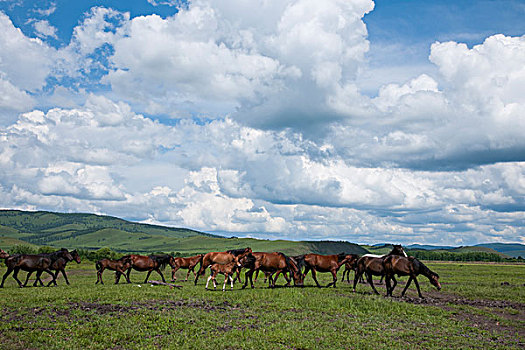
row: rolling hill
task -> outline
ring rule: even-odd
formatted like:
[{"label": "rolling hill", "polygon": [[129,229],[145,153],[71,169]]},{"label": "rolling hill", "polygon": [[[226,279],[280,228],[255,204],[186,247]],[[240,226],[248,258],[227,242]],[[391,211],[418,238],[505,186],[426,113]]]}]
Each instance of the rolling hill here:
[{"label": "rolling hill", "polygon": [[122,252],[178,252],[184,255],[206,252],[215,250],[219,251],[250,246],[255,251],[280,251],[286,254],[293,255],[313,252],[321,254],[334,254],[342,252],[364,254],[368,251],[356,244],[345,242],[321,241],[295,241],[279,240],[273,241],[248,238],[228,238],[188,229],[136,223],[113,217],[92,214],[62,213],[57,213],[41,211],[32,212],[13,210],[0,210],[0,245],[4,249],[20,244],[57,247],[80,248],[93,250],[107,247]]}]

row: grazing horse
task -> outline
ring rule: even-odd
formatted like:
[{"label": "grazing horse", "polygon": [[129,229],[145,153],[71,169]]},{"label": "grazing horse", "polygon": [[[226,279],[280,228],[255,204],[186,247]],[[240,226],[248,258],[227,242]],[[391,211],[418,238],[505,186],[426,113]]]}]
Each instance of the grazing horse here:
[{"label": "grazing horse", "polygon": [[225,276],[223,287],[222,291],[225,291],[225,286],[227,281],[230,280],[231,286],[231,290],[233,291],[234,278],[232,277],[234,273],[242,267],[240,263],[238,258],[236,257],[233,261],[227,264],[214,264],[210,266],[211,273],[207,281],[205,289],[207,290],[211,279],[216,290],[216,278],[219,273]]},{"label": "grazing horse", "polygon": [[266,273],[275,274],[275,278],[269,277],[269,288],[275,287],[275,283],[281,272],[287,281],[286,286],[290,285],[291,280],[285,273],[286,271],[290,273],[294,281],[295,286],[303,286],[303,277],[295,261],[288,257],[284,254],[279,252],[269,253],[259,252],[261,253],[254,253],[246,255],[240,260],[243,267],[250,269],[245,274],[245,283],[242,288],[246,288],[249,278],[252,289],[254,286],[252,278],[255,271],[260,270]]},{"label": "grazing horse", "polygon": [[99,283],[104,284],[102,278],[102,274],[105,269],[116,271],[115,280],[115,284],[119,284],[120,276],[123,275],[127,279],[127,283],[131,283],[128,277],[125,273],[132,265],[131,257],[128,255],[116,260],[113,260],[105,258],[100,260],[96,262],[95,266],[97,270],[97,280],[95,284]]},{"label": "grazing horse", "polygon": [[360,278],[365,274],[368,282],[372,288],[375,294],[379,294],[376,289],[374,285],[372,276],[384,276],[385,272],[383,264],[384,259],[389,256],[401,256],[406,257],[406,254],[403,249],[401,245],[394,245],[392,250],[388,254],[381,256],[377,256],[370,254],[366,254],[361,257],[357,262],[356,271],[354,279],[353,289],[354,293],[356,290],[356,286]]},{"label": "grazing horse", "polygon": [[202,261],[204,254],[194,256],[184,258],[180,257],[172,258],[169,263],[172,268],[172,282],[176,280],[175,273],[180,269],[188,269],[187,275],[185,281],[187,281],[191,271],[196,278],[196,274],[194,270],[198,263]]},{"label": "grazing horse", "polygon": [[[67,262],[75,260],[72,255],[66,248],[61,248],[60,250],[50,253],[42,253],[37,255],[50,259],[51,262],[49,266],[49,270],[54,270],[57,272],[50,275],[54,278],[48,283],[47,287],[53,283],[57,286],[56,279],[58,276],[59,271],[62,270],[64,276],[68,285],[69,285],[64,269]],[[26,286],[31,275],[33,271],[37,271],[36,278],[34,285],[35,286],[39,281],[42,286],[43,284],[40,278],[41,275],[44,270],[41,269],[37,270],[29,271],[23,286]],[[77,255],[79,254],[75,252],[79,262],[81,258]]]},{"label": "grazing horse", "polygon": [[316,276],[317,272],[331,272],[333,277],[333,282],[329,283],[326,287],[330,287],[331,286],[336,287],[337,277],[337,273],[340,267],[344,264],[350,260],[354,258],[353,255],[348,255],[344,253],[333,255],[322,255],[312,253],[304,255],[305,270],[303,276],[305,278],[307,274],[311,269],[312,273],[312,276],[318,288],[322,287],[318,282]]},{"label": "grazing horse", "polygon": [[[420,261],[413,257],[389,256],[385,258],[383,263],[386,277],[387,292],[387,296],[392,296],[392,293],[397,283],[394,277],[395,273],[399,276],[411,276],[401,294],[402,298],[403,297],[410,284],[413,280],[417,288],[418,294],[420,298],[423,298],[416,276],[420,274],[428,278],[431,284],[435,286],[439,291],[441,288],[439,281],[439,275],[432,271]],[[392,279],[394,283],[392,287],[390,283]]]},{"label": "grazing horse", "polygon": [[199,276],[204,275],[205,271],[207,267],[213,264],[227,264],[233,261],[237,256],[240,260],[244,256],[253,252],[249,246],[248,248],[229,250],[225,252],[210,252],[204,255],[201,260],[201,265],[195,277],[194,283],[196,286]]},{"label": "grazing horse", "polygon": [[145,279],[144,283],[146,283],[152,271],[156,271],[161,277],[163,282],[165,283],[165,279],[161,271],[170,262],[171,256],[166,254],[167,255],[152,255],[148,256],[138,255],[129,255],[131,262],[131,267],[127,271],[127,279],[129,284],[130,278],[129,280],[130,274],[132,269],[139,271],[149,271]]},{"label": "grazing horse", "polygon": [[357,262],[360,257],[359,255],[355,254],[350,254],[347,256],[351,256],[349,260],[345,263],[345,269],[343,272],[342,281],[346,280],[345,279],[345,274],[346,276],[347,282],[350,283],[350,282],[349,278],[351,270],[352,271],[356,272]]}]

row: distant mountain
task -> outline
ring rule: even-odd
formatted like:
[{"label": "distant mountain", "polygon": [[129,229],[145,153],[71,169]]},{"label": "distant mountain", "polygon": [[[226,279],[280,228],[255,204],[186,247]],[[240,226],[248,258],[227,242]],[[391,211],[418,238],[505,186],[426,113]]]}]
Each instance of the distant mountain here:
[{"label": "distant mountain", "polygon": [[60,213],[41,211],[33,212],[13,210],[0,210],[0,248],[7,249],[13,246],[23,244],[41,246],[93,249],[98,249],[106,247],[123,252],[178,252],[184,255],[240,248],[249,246],[255,251],[280,251],[286,254],[295,255],[308,253],[335,254],[342,252],[357,254],[364,254],[368,251],[356,244],[347,242],[319,241],[300,242],[283,240],[270,241],[247,238],[228,238],[183,228],[175,228],[153,225],[136,223],[113,217],[92,214]]},{"label": "distant mountain", "polygon": [[519,257],[517,256],[525,257],[525,245],[516,243],[488,243],[484,244],[479,244],[475,247],[481,247],[490,248],[494,250],[509,256],[514,257]]},{"label": "distant mountain", "polygon": [[408,245],[404,247],[407,249],[413,249],[432,250],[438,250],[436,249],[442,250],[446,250],[455,248],[457,247],[451,246],[446,246],[430,245],[412,244],[413,245]]}]

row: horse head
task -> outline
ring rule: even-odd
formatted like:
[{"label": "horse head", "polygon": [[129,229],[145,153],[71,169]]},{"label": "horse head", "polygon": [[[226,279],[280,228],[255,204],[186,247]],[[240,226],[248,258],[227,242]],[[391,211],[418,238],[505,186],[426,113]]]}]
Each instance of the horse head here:
[{"label": "horse head", "polygon": [[441,284],[439,282],[439,275],[435,273],[432,273],[429,278],[430,283],[435,286],[438,290],[441,290]]},{"label": "horse head", "polygon": [[393,249],[391,251],[388,255],[397,255],[405,257],[408,257],[402,246],[403,245],[393,245]]},{"label": "horse head", "polygon": [[4,250],[0,249],[0,259],[7,259],[10,255],[6,252]]},{"label": "horse head", "polygon": [[78,263],[76,264],[80,264],[81,263],[81,259],[79,254],[76,249],[71,252],[70,253],[74,261]]}]

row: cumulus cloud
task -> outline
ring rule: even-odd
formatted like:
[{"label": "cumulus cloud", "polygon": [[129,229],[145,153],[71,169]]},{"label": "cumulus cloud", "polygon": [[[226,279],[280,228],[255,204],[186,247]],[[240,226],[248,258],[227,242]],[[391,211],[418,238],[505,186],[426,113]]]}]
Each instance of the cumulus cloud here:
[{"label": "cumulus cloud", "polygon": [[[358,75],[365,67],[369,43],[362,17],[374,8],[371,1],[220,1],[192,1],[172,17],[130,15],[102,7],[92,8],[74,30],[70,44],[57,50],[38,39],[25,37],[4,13],[0,13],[0,115],[6,116],[0,129],[0,205],[8,207],[106,213],[142,221],[164,223],[215,232],[231,232],[275,238],[346,239],[359,242],[386,241],[451,244],[467,244],[482,241],[513,241],[522,236],[525,187],[524,142],[525,117],[525,37],[492,36],[473,48],[454,42],[432,44],[430,58],[439,74],[421,74],[403,82],[383,85],[371,96],[362,93]],[[44,24],[39,32],[50,37],[57,33]],[[160,122],[167,115],[178,120],[167,125]]]},{"label": "cumulus cloud", "polygon": [[42,38],[51,37],[57,39],[57,28],[51,25],[50,24],[47,20],[38,20],[40,21],[35,21],[33,24],[34,27],[38,37]]}]

